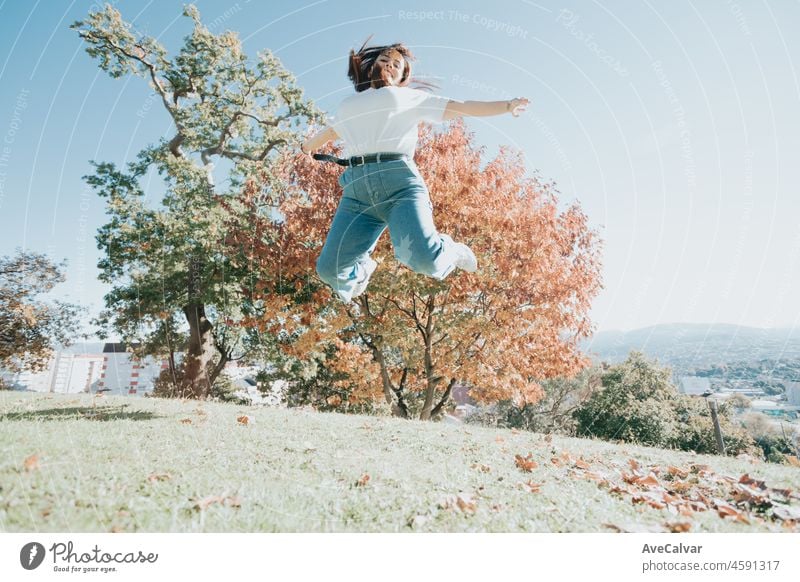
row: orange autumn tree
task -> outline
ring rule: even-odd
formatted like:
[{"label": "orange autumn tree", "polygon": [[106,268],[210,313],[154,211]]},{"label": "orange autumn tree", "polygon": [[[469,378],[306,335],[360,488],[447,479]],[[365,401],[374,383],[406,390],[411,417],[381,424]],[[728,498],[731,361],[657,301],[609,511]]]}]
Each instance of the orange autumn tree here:
[{"label": "orange autumn tree", "polygon": [[[285,157],[280,183],[289,184],[281,203],[281,244],[261,252],[281,255],[284,275],[291,273],[295,291],[308,299],[294,345],[296,356],[304,350],[319,351],[333,342],[362,366],[350,368],[349,381],[362,386],[361,393],[374,393],[376,375],[384,398],[396,415],[429,420],[444,412],[455,384],[466,384],[475,400],[489,402],[505,399],[533,403],[543,396],[539,381],[549,377],[573,375],[589,363],[579,350],[578,341],[590,335],[589,304],[600,289],[599,240],[577,203],[559,212],[555,187],[527,175],[521,156],[506,148],[481,168],[481,149],[476,148],[461,119],[439,133],[422,126],[416,160],[431,193],[438,230],[470,245],[479,260],[479,271],[472,274],[457,270],[441,282],[412,272],[395,260],[388,235],[382,237],[373,256],[379,264],[366,293],[357,299],[359,310],[343,304],[317,279],[314,267],[342,191],[336,180],[343,169],[298,155]],[[365,354],[371,355],[371,366],[363,365]]]},{"label": "orange autumn tree", "polygon": [[[235,257],[237,267],[257,274],[242,291],[256,308],[242,319],[242,325],[260,338],[261,351],[254,358],[269,362],[273,371],[260,377],[267,384],[276,379],[290,380],[290,393],[287,399],[290,404],[311,404],[318,408],[361,411],[372,409],[366,405],[381,398],[377,369],[369,352],[358,346],[351,321],[341,307],[332,301],[331,290],[314,277],[314,241],[324,236],[325,221],[329,222],[335,208],[328,208],[323,204],[307,205],[308,195],[294,186],[287,188],[281,174],[263,170],[245,180],[239,196],[221,202],[226,212],[226,236],[222,244],[226,256]],[[315,171],[313,182],[321,184],[335,183],[338,172],[320,165],[308,168]],[[284,207],[305,207],[305,228],[294,229],[294,218],[281,216],[280,209]],[[305,399],[292,396],[304,390],[314,392]],[[287,155],[281,160],[284,167],[293,156]],[[354,370],[360,370],[357,376],[350,374]],[[324,389],[315,389],[324,383]]]}]

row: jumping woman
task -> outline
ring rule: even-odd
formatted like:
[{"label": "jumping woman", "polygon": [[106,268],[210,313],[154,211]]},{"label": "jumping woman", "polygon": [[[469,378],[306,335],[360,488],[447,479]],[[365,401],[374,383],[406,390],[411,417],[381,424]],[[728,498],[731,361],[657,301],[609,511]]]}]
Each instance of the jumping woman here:
[{"label": "jumping woman", "polygon": [[[377,264],[370,256],[384,230],[388,227],[396,259],[414,271],[442,280],[456,267],[469,272],[477,270],[477,260],[468,246],[438,232],[434,225],[429,192],[414,161],[419,121],[442,122],[461,116],[491,116],[510,112],[516,117],[529,103],[528,99],[518,98],[507,101],[455,101],[410,86],[412,53],[401,43],[384,46],[366,47],[366,41],[358,52],[350,51],[348,76],[354,84],[356,93],[344,99],[337,108],[329,126],[300,145],[303,153],[309,154],[330,141],[341,138],[345,145],[345,159],[314,153],[314,159],[335,162],[347,167],[339,178],[343,194],[316,266],[318,275],[346,302],[363,293]],[[428,83],[414,80],[416,84],[428,88]]]}]

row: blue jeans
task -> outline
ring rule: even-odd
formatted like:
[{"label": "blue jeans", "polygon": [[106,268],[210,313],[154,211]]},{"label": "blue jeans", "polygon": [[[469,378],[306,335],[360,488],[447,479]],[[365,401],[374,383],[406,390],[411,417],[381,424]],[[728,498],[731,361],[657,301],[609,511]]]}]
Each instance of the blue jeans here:
[{"label": "blue jeans", "polygon": [[453,248],[455,244],[449,236],[437,232],[433,222],[432,205],[428,190],[414,162],[410,160],[401,159],[365,164],[348,168],[339,176],[339,183],[343,188],[343,194],[333,220],[325,243],[316,264],[317,274],[346,302],[351,301],[353,287],[364,284],[371,274],[370,257],[383,231],[388,227],[396,259],[416,272],[442,280],[453,270],[456,256]]}]

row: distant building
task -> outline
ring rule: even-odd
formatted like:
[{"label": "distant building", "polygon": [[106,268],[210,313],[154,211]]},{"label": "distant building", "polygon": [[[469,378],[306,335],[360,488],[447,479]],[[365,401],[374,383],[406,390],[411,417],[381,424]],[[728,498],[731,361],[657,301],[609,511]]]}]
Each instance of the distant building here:
[{"label": "distant building", "polygon": [[91,392],[91,386],[99,379],[101,373],[102,359],[101,355],[77,354],[59,352],[56,356],[53,375],[49,392],[66,393],[74,393]]},{"label": "distant building", "polygon": [[[0,370],[2,381],[16,389],[40,392],[71,393],[95,393],[101,391],[110,395],[142,396],[153,392],[155,382],[162,371],[169,368],[168,360],[149,357],[137,360],[124,343],[105,343],[100,354],[77,354],[65,351],[55,352],[51,357],[46,368],[41,371],[24,370],[18,373]],[[254,403],[279,405],[289,384],[282,380],[275,381],[263,392],[255,380],[261,367],[243,366],[234,361],[226,364],[225,373],[230,377],[240,396]],[[175,364],[180,366],[184,353],[175,353]],[[100,350],[98,344],[94,349]]]},{"label": "distant building", "polygon": [[744,388],[725,388],[724,391],[729,394],[733,395],[738,394],[745,396],[749,398],[760,398],[765,396],[765,392],[761,389],[750,387],[746,387]]},{"label": "distant building", "polygon": [[688,376],[681,376],[679,379],[679,388],[681,393],[689,395],[701,395],[712,391],[711,388],[710,379],[706,377]]},{"label": "distant building", "polygon": [[103,356],[88,354],[77,354],[59,351],[54,353],[50,358],[45,369],[40,371],[24,370],[14,376],[13,383],[14,387],[36,392],[69,393],[90,392],[92,384],[100,378]]},{"label": "distant building", "polygon": [[[101,390],[110,395],[136,395],[140,396],[152,392],[155,381],[163,369],[169,368],[167,360],[157,360],[151,357],[147,357],[140,360],[135,359],[124,343],[106,343],[103,348],[101,373],[96,386],[96,392]],[[178,358],[180,354],[176,354],[176,361]]]}]

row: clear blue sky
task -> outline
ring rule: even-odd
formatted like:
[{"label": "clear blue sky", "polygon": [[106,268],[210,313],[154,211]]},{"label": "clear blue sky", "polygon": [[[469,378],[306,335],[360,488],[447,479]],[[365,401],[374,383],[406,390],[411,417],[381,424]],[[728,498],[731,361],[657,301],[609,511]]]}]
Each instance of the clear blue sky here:
[{"label": "clear blue sky", "polygon": [[[593,305],[592,318],[599,330],[628,329],[668,322],[721,322],[764,327],[795,326],[800,316],[800,81],[794,56],[800,55],[800,40],[792,24],[800,23],[800,2],[675,1],[486,2],[471,0],[355,3],[340,1],[237,1],[195,3],[212,31],[237,30],[249,55],[266,46],[275,52],[321,109],[329,111],[352,90],[346,77],[346,54],[374,32],[373,42],[405,41],[419,57],[415,72],[435,78],[442,95],[458,99],[493,100],[526,95],[533,103],[522,117],[471,118],[468,123],[491,155],[501,143],[521,149],[531,170],[557,182],[564,203],[578,200],[604,240],[604,289]],[[85,186],[80,176],[90,172],[89,159],[129,162],[140,148],[171,132],[168,118],[151,98],[146,81],[136,76],[115,80],[100,72],[69,25],[98,4],[86,1],[58,2],[0,0],[0,255],[10,255],[18,245],[70,261],[60,295],[99,310],[105,290],[96,280],[98,255],[93,234],[104,221],[103,204]],[[181,15],[182,1],[116,2],[124,17],[174,51],[191,28]]]}]

